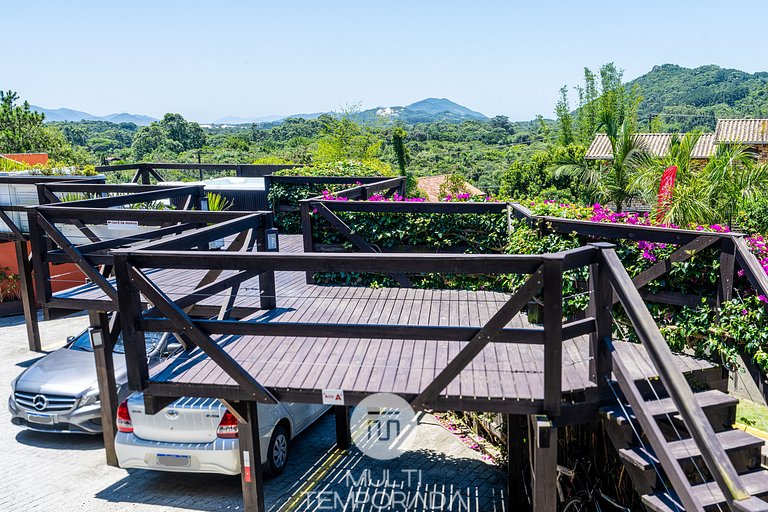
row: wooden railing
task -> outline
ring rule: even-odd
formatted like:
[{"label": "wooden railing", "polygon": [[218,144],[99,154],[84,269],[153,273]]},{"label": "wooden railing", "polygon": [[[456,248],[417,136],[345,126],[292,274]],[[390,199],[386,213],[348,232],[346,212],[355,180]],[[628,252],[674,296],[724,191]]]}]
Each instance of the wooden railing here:
[{"label": "wooden railing", "polygon": [[[32,267],[40,270],[33,273],[39,301],[43,306],[46,317],[51,318],[69,314],[80,309],[90,309],[80,302],[54,296],[51,287],[49,263],[74,263],[82,273],[106,295],[106,299],[99,301],[100,311],[116,310],[117,291],[108,279],[112,270],[112,250],[172,235],[178,235],[214,223],[238,218],[247,214],[240,212],[209,212],[201,209],[204,191],[202,186],[186,186],[178,187],[139,185],[56,184],[52,185],[40,185],[40,194],[53,201],[56,192],[76,193],[95,197],[75,201],[52,203],[27,210],[30,230],[29,238],[32,246]],[[142,204],[166,200],[182,199],[186,209],[140,209]],[[119,192],[129,193],[113,195]]]},{"label": "wooden railing", "polygon": [[[325,248],[315,243],[313,236],[315,214],[326,221],[359,251],[369,253],[381,252],[379,248],[359,235],[354,228],[343,221],[336,213],[340,212],[389,213],[440,214],[480,214],[491,213],[506,214],[508,209],[507,204],[499,202],[426,202],[394,201],[367,201],[373,194],[379,194],[389,198],[396,192],[405,197],[405,178],[397,177],[360,185],[334,193],[335,198],[345,198],[341,200],[326,199],[322,196],[300,200],[304,252],[322,252]],[[411,286],[411,282],[401,274],[396,273],[391,276],[402,286]],[[312,274],[307,274],[308,283],[313,281]]]},{"label": "wooden railing", "polygon": [[[22,310],[26,319],[26,326],[29,350],[39,352],[42,348],[37,317],[37,304],[32,275],[33,269],[27,242],[29,237],[28,228],[24,226],[28,207],[17,204],[5,204],[0,206],[0,221],[8,227],[8,232],[0,232],[0,242],[8,241],[14,243],[16,261],[19,277],[19,293],[22,305]],[[71,183],[75,186],[83,186],[87,184],[104,183],[103,177],[24,175],[11,175],[9,176],[0,176],[0,186],[9,185],[9,200],[11,187],[20,186],[35,186]],[[52,200],[38,194],[38,204],[49,204]]]},{"label": "wooden railing", "polygon": [[[719,305],[732,298],[736,263],[740,266],[753,288],[760,294],[768,296],[768,277],[760,262],[750,249],[742,232],[721,233],[650,226],[605,223],[538,215],[533,214],[530,210],[517,203],[510,203],[511,213],[541,231],[594,237],[602,239],[640,241],[678,245],[678,249],[669,257],[656,263],[649,269],[636,276],[632,280],[636,288],[640,290],[652,281],[669,272],[674,264],[686,261],[709,247],[717,247],[720,252],[720,275],[718,280],[717,299],[713,306]],[[642,294],[646,301],[695,307],[701,304],[702,296],[664,292],[653,294]]]},{"label": "wooden railing", "polygon": [[271,174],[279,170],[298,167],[294,164],[277,165],[273,164],[214,164],[192,163],[134,163],[130,164],[98,166],[94,169],[99,173],[110,173],[124,171],[135,171],[130,182],[135,183],[150,184],[153,179],[159,182],[170,181],[160,173],[164,170],[197,171],[197,178],[201,180],[204,178],[203,171],[215,173],[233,173],[238,177],[263,177]]},{"label": "wooden railing", "polygon": [[[410,325],[335,324],[270,321],[266,322],[240,322],[236,320],[184,319],[167,315],[174,302],[181,309],[222,290],[196,290],[194,294],[169,303],[162,309],[155,300],[156,313],[148,315],[136,310],[138,306],[127,299],[121,302],[121,315],[137,315],[140,331],[173,331],[189,323],[205,335],[221,334],[353,338],[380,338],[467,341],[466,349],[418,396],[410,397],[415,406],[423,407],[434,402],[444,387],[490,342],[536,343],[545,345],[544,367],[546,386],[544,392],[544,412],[555,416],[560,413],[562,341],[593,331],[594,320],[588,319],[562,324],[562,272],[594,263],[598,249],[587,247],[550,255],[512,255],[340,254],[236,253],[226,254],[190,250],[193,246],[247,229],[252,219],[246,217],[192,232],[170,240],[147,244],[137,249],[115,251],[115,263],[125,275],[119,282],[132,287],[138,282],[138,291],[144,294],[151,293],[151,275],[135,276],[136,272],[147,268],[202,269],[239,272],[226,281],[226,286],[237,286],[257,273],[284,271],[419,273],[511,273],[528,274],[529,278],[486,325],[473,327]],[[521,329],[505,327],[539,290],[544,290],[545,320],[542,328]],[[242,373],[234,364],[224,369],[233,377]],[[134,377],[131,384],[138,389],[145,389],[147,383]],[[132,359],[140,364],[141,356]],[[166,315],[158,317],[157,311]]]}]

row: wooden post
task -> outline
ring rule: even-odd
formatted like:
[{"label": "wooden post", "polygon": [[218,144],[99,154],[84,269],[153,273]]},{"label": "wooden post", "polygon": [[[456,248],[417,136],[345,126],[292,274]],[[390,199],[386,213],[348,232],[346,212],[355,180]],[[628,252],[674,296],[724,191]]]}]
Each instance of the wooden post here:
[{"label": "wooden post", "polygon": [[524,512],[530,510],[530,503],[527,497],[524,478],[525,473],[524,469],[529,461],[528,424],[528,419],[527,415],[506,414],[507,430],[507,448],[508,460],[507,469],[508,483],[507,510]]},{"label": "wooden post", "polygon": [[350,421],[350,412],[348,406],[334,406],[337,448],[344,450],[350,449],[352,444]]},{"label": "wooden post", "polygon": [[262,467],[257,406],[257,402],[249,401],[246,405],[246,422],[238,421],[238,432],[241,461],[241,481],[243,493],[244,512],[262,512],[266,511],[264,498]]},{"label": "wooden post", "polygon": [[141,178],[142,184],[147,185],[151,184],[150,177],[149,168],[147,164],[141,164]]},{"label": "wooden post", "polygon": [[141,298],[137,289],[131,281],[128,271],[126,254],[115,254],[114,259],[115,284],[119,288],[118,301],[126,364],[129,388],[133,391],[143,391],[149,378],[146,348],[144,333],[137,329],[136,323],[142,313]]},{"label": "wooden post", "polygon": [[[612,318],[611,313],[613,301],[613,291],[608,278],[608,273],[604,262],[599,258],[597,263],[590,265],[589,283],[590,299],[587,315],[595,318],[596,328],[590,335],[589,362],[590,380],[597,384],[599,390],[608,391],[608,382],[611,372],[611,355],[605,342],[606,338],[610,339],[612,335]],[[600,249],[613,248],[614,244],[602,243],[589,244]]]},{"label": "wooden post", "polygon": [[563,265],[562,260],[553,258],[544,260],[543,267],[543,291],[544,361],[544,386],[543,407],[547,414],[553,416],[559,416],[561,407],[562,389],[562,325],[563,319],[562,292]]},{"label": "wooden post", "polygon": [[[272,215],[268,215],[256,230],[256,240],[257,252],[278,252],[277,235],[276,230],[272,227],[273,223]],[[260,304],[260,309],[272,309],[276,308],[276,295],[275,272],[273,271],[259,273],[259,282]]]},{"label": "wooden post", "polygon": [[720,244],[720,274],[718,282],[717,308],[720,309],[723,303],[731,300],[733,292],[733,284],[735,272],[736,254],[735,256],[736,248],[733,238],[722,238]]},{"label": "wooden post", "polygon": [[534,456],[532,477],[533,485],[533,512],[554,512],[556,508],[557,452],[557,429],[553,425],[550,418],[560,416],[562,393],[562,323],[563,319],[562,294],[563,265],[562,260],[553,258],[543,261],[543,298],[544,352],[544,385],[543,408],[547,415],[534,417],[533,426],[536,442],[533,450]]},{"label": "wooden post", "polygon": [[34,277],[36,296],[40,297],[40,301],[43,305],[44,317],[48,317],[47,310],[44,305],[51,296],[52,292],[49,278],[50,274],[48,264],[44,262],[43,255],[48,249],[48,240],[44,237],[44,233],[37,221],[39,213],[34,209],[29,209],[28,213],[29,237],[31,246],[32,258],[32,267],[34,270]]},{"label": "wooden post", "polygon": [[26,241],[14,241],[15,249],[20,278],[19,284],[24,316],[25,316],[28,341],[30,351],[38,352],[42,351],[37,314],[37,306],[35,297],[32,273],[32,267],[29,257],[29,253]]},{"label": "wooden post", "polygon": [[547,416],[532,416],[532,424],[535,440],[533,447],[532,476],[532,488],[533,512],[555,512],[557,508],[557,494],[556,490],[557,472],[557,449],[558,445],[557,430]]},{"label": "wooden post", "polygon": [[113,356],[113,349],[115,341],[112,337],[109,326],[109,319],[106,313],[102,312],[89,311],[89,316],[91,327],[91,337],[97,376],[103,435],[107,464],[111,466],[118,467],[117,457],[115,447],[117,400],[117,392]]},{"label": "wooden post", "polygon": [[[304,200],[300,202],[301,220],[303,243],[303,248],[305,253],[309,253],[314,252],[314,249],[312,233],[312,219],[310,210],[311,205],[308,201]],[[314,272],[308,271],[306,274],[306,280],[307,284],[314,284]]]}]

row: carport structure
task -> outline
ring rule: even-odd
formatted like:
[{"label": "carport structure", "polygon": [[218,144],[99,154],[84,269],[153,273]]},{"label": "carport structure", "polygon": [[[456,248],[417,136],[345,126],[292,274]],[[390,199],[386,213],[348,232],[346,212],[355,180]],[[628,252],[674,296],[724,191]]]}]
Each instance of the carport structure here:
[{"label": "carport structure", "polygon": [[[101,421],[108,465],[117,465],[114,446],[117,393],[114,369],[113,348],[122,328],[118,308],[118,292],[113,275],[113,250],[143,244],[153,240],[168,238],[215,223],[239,218],[247,214],[241,212],[205,211],[207,198],[202,186],[110,185],[92,185],[76,184],[72,190],[92,198],[35,207],[27,210],[33,267],[38,297],[47,318],[57,318],[81,311],[89,312],[101,407]],[[254,231],[224,241],[222,251],[265,250],[266,235],[272,228],[272,212],[250,214],[256,218]],[[49,263],[72,263],[89,278],[90,283],[60,292],[51,290]],[[196,273],[184,273],[182,286],[190,292],[218,280],[222,273],[201,271]],[[180,201],[184,209],[163,209],[159,202]],[[206,314],[213,310],[213,306],[202,304],[189,314]],[[166,273],[165,278],[179,281],[179,276]],[[182,342],[189,340],[183,333],[178,333]],[[270,285],[262,283],[266,290]]]},{"label": "carport structure", "polygon": [[[557,430],[566,425],[598,421],[598,409],[612,400],[609,386],[612,370],[625,393],[634,393],[636,381],[660,377],[694,434],[708,466],[734,480],[735,488],[722,487],[731,501],[749,499],[714,434],[701,423],[704,413],[682,378],[684,373],[707,372],[712,364],[671,353],[611,245],[595,244],[559,253],[539,255],[391,254],[345,254],[232,252],[199,251],[201,244],[256,228],[259,216],[247,216],[168,239],[113,251],[121,318],[124,337],[131,389],[143,391],[148,409],[155,412],[181,396],[220,398],[238,417],[241,424],[241,463],[250,465],[250,479],[242,478],[246,510],[264,511],[255,404],[282,401],[321,403],[328,390],[343,390],[344,407],[337,407],[338,447],[349,447],[348,407],[377,392],[397,393],[418,409],[500,412],[508,415],[510,468],[521,468],[531,460],[532,509],[538,512],[556,510]],[[312,285],[305,278],[307,272],[402,274],[499,274],[519,276],[515,293]],[[563,322],[562,273],[589,267],[590,306],[585,319]],[[147,366],[143,332],[182,332],[196,346],[152,369]],[[156,276],[171,271],[219,271],[227,277],[208,287],[184,293]],[[643,344],[612,342],[610,327],[614,292],[627,313]],[[510,470],[509,510],[526,508],[523,478]],[[535,295],[543,298],[543,327],[531,326],[519,313]],[[240,319],[226,318],[228,308],[271,299],[270,312],[258,311]],[[223,309],[216,318],[192,318],[187,309],[215,298]],[[271,276],[272,290],[252,281],[256,275]],[[674,488],[682,495],[690,489],[676,479]],[[665,444],[654,437],[656,453],[665,453]],[[147,310],[142,306],[142,295],[154,306]],[[640,417],[645,414],[641,403],[633,402]],[[522,431],[530,438],[530,445],[524,444]]]}]

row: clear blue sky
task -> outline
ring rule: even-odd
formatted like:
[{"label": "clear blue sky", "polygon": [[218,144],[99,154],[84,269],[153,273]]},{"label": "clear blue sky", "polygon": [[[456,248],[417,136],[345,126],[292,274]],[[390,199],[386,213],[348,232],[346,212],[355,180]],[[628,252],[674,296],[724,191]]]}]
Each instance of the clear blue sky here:
[{"label": "clear blue sky", "polygon": [[578,85],[583,69],[614,60],[629,80],[646,72],[655,64],[672,63],[690,67],[711,63],[752,72],[767,69],[764,5],[761,1],[553,1],[524,2],[508,1],[296,1],[284,0],[258,1],[134,0],[126,1],[12,1],[2,7],[0,89],[13,89],[32,103],[47,108],[67,107],[100,115],[125,111],[158,117],[169,110],[204,123],[226,115],[255,116],[336,110],[359,102],[363,108],[406,104],[427,97],[446,97],[488,115],[505,114],[514,119],[529,119],[539,113],[550,117],[561,85]]}]

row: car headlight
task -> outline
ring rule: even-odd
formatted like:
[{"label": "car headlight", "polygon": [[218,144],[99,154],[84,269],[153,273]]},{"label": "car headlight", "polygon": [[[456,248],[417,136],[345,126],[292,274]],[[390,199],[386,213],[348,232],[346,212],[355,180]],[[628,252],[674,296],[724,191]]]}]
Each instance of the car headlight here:
[{"label": "car headlight", "polygon": [[98,389],[87,392],[81,397],[79,406],[81,407],[97,403],[99,400],[99,394]]},{"label": "car headlight", "polygon": [[20,377],[16,377],[11,383],[11,391],[14,392],[15,392],[16,385],[19,378]]}]

